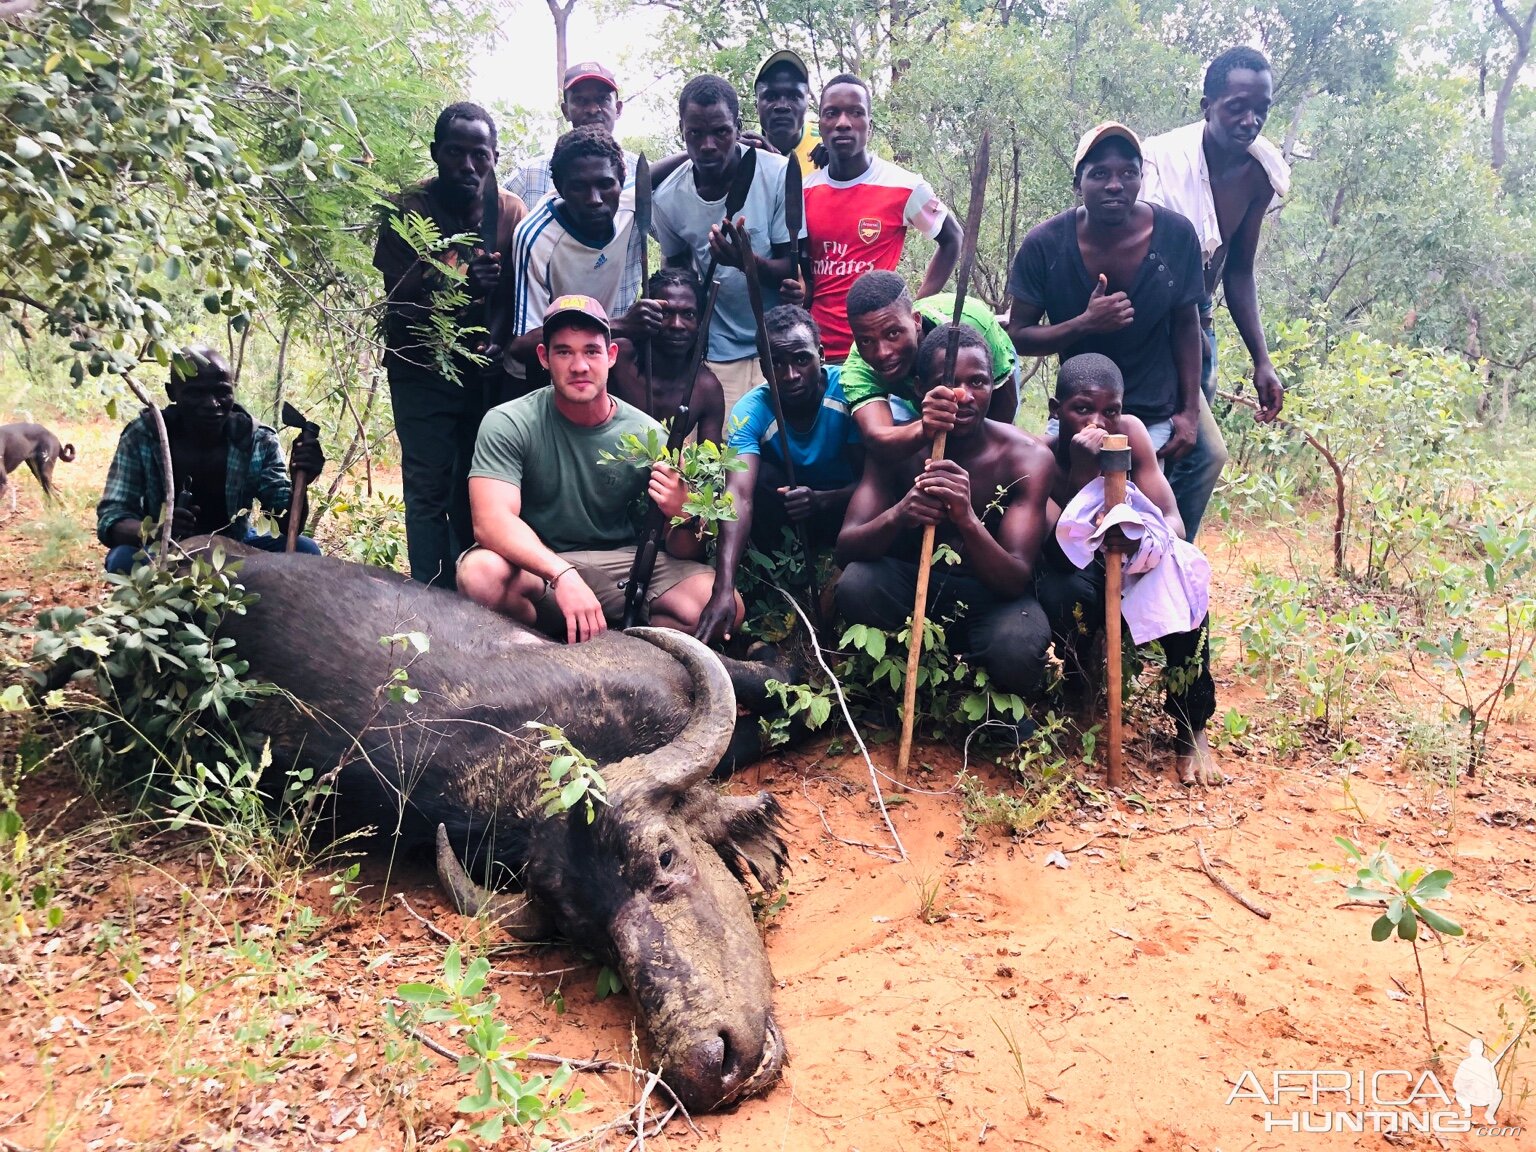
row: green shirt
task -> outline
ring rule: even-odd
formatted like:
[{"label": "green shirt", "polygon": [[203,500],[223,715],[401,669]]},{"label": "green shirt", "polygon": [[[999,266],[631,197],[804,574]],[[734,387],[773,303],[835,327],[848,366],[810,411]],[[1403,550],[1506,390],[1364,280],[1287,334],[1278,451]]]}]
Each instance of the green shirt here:
[{"label": "green shirt", "polygon": [[556,410],[552,385],[491,409],[483,418],[469,476],[495,478],[521,488],[521,517],[547,546],[557,552],[632,547],[637,541],[637,526],[632,511],[645,492],[649,474],[648,468],[599,462],[600,451],[617,452],[621,435],[631,432],[643,438],[651,428],[666,436],[658,423],[638,409],[615,397],[615,415],[600,426],[584,427],[572,423]]},{"label": "green shirt", "polygon": [[[918,400],[911,374],[897,384],[886,385],[864,360],[855,345],[842,367],[841,384],[852,411],[872,401],[884,400],[893,395],[916,407]],[[1002,384],[1011,376],[1016,364],[1016,354],[1011,340],[986,302],[970,296],[962,309],[962,320],[982,335],[992,350],[994,384]],[[922,319],[924,334],[936,325],[950,322],[953,317],[954,293],[943,293],[914,302],[914,309]]]}]

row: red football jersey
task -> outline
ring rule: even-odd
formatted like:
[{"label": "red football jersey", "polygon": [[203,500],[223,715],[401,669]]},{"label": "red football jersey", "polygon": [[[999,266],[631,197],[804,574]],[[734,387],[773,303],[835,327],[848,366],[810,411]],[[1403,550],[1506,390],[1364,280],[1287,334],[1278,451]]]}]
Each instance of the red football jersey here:
[{"label": "red football jersey", "polygon": [[930,239],[937,238],[948,211],[925,179],[877,156],[861,176],[846,182],[834,181],[824,169],[812,173],[804,181],[805,217],[814,281],[812,313],[819,326],[827,361],[840,364],[852,348],[852,335],[846,316],[846,293],[860,275],[875,269],[895,270],[901,257],[908,227],[915,228]]}]

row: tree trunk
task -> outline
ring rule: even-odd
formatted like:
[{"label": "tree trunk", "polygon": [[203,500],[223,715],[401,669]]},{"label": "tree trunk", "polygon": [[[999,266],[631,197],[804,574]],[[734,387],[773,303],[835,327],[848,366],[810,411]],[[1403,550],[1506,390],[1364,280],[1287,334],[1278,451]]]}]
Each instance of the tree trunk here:
[{"label": "tree trunk", "polygon": [[291,314],[285,318],[279,342],[278,354],[275,375],[272,405],[272,427],[280,427],[281,412],[284,395],[286,360],[295,317]]},{"label": "tree trunk", "polygon": [[1504,0],[1493,0],[1494,9],[1502,22],[1509,28],[1515,39],[1515,53],[1496,97],[1491,124],[1491,166],[1496,171],[1501,170],[1507,159],[1504,128],[1508,104],[1531,49],[1533,25],[1536,25],[1536,2],[1522,21],[1507,10]]},{"label": "tree trunk", "polygon": [[577,0],[567,0],[563,5],[557,0],[545,0],[554,22],[556,41],[556,68],[557,92],[563,99],[564,78],[568,65],[567,25],[569,17]]},{"label": "tree trunk", "polygon": [[1282,145],[1282,154],[1288,163],[1292,162],[1295,148],[1299,138],[1300,127],[1306,106],[1312,95],[1311,91],[1303,90],[1299,97],[1288,125]]}]

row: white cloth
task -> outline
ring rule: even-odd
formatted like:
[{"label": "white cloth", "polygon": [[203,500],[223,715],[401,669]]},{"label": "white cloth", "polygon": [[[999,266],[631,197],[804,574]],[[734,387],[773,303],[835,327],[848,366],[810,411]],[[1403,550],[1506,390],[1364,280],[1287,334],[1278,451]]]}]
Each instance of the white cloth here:
[{"label": "white cloth", "polygon": [[[1200,241],[1203,261],[1208,262],[1223,244],[1203,146],[1205,122],[1201,120],[1145,140],[1142,147],[1144,164],[1140,199],[1184,215],[1194,226]],[[1289,192],[1291,171],[1279,148],[1260,135],[1249,147],[1248,152],[1264,169],[1274,192],[1271,206],[1278,204]]]},{"label": "white cloth", "polygon": [[1079,569],[1090,566],[1108,528],[1118,525],[1127,539],[1138,543],[1137,550],[1126,561],[1121,613],[1137,645],[1165,636],[1197,630],[1208,613],[1211,572],[1208,561],[1196,547],[1174,536],[1160,510],[1132,483],[1127,482],[1126,501],[1105,515],[1103,478],[1098,476],[1082,488],[1064,510],[1056,526],[1056,539],[1069,561]]}]

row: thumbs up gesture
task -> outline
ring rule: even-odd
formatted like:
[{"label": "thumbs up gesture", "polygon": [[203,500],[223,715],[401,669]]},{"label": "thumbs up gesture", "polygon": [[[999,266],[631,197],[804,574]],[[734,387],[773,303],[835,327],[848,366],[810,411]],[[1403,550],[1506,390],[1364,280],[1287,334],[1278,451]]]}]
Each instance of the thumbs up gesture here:
[{"label": "thumbs up gesture", "polygon": [[1107,293],[1107,276],[1100,274],[1088,302],[1087,308],[1082,317],[1084,330],[1094,333],[1110,333],[1128,326],[1134,321],[1134,309],[1127,295],[1123,292]]}]

